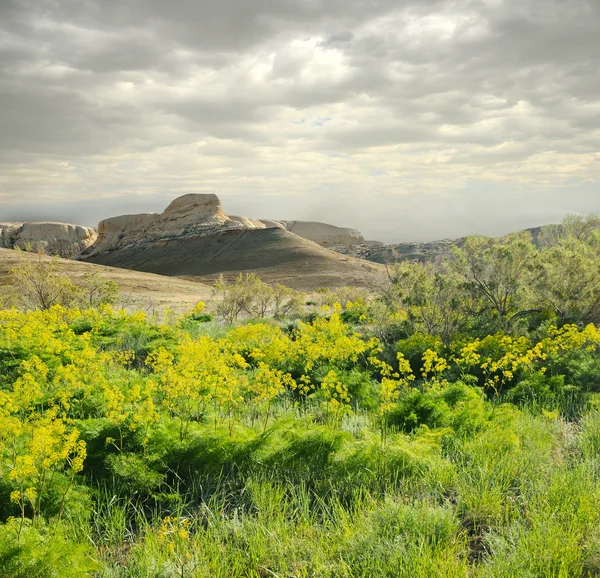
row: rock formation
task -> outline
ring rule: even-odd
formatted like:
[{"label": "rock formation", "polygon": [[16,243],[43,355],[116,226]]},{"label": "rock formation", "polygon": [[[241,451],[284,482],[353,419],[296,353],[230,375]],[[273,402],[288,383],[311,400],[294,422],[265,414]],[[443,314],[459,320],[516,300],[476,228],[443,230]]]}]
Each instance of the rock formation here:
[{"label": "rock formation", "polygon": [[229,220],[240,223],[244,228],[255,229],[260,229],[271,228],[266,225],[265,222],[258,220],[249,218],[242,216],[229,216]]},{"label": "rock formation", "polygon": [[122,248],[146,244],[161,240],[211,234],[232,229],[249,228],[265,228],[259,222],[241,217],[231,218],[224,214],[219,198],[213,194],[187,194],[172,201],[163,213],[146,213],[113,217],[100,222],[98,228],[98,240],[84,255],[87,257]]},{"label": "rock formation", "polygon": [[336,252],[358,258],[381,264],[390,264],[404,262],[430,262],[449,255],[453,246],[461,247],[465,239],[461,238],[452,240],[448,239],[430,242],[416,242],[393,244],[385,244],[377,242],[368,242],[358,245],[351,245],[332,247]]},{"label": "rock formation", "polygon": [[47,255],[56,255],[67,258],[73,258],[94,243],[97,237],[95,229],[83,226],[63,223],[47,222],[12,222],[8,223],[0,223],[0,248],[30,250],[34,252],[41,252]]},{"label": "rock formation", "polygon": [[146,213],[118,216],[106,219],[99,223],[97,232],[89,227],[60,223],[0,223],[0,248],[30,248],[34,251],[69,258],[85,259],[108,252],[133,247],[144,247],[157,242],[194,237],[199,237],[236,230],[250,230],[281,229],[327,248],[346,247],[356,247],[364,243],[362,235],[356,230],[315,222],[252,219],[242,216],[228,216],[223,212],[220,200],[213,194],[187,194],[172,201],[162,213]]},{"label": "rock formation", "polygon": [[280,221],[264,219],[261,219],[260,222],[268,229],[276,228],[281,229],[286,229],[284,222]]},{"label": "rock formation", "polygon": [[113,217],[100,222],[98,228],[98,240],[81,256],[86,258],[122,248],[140,246],[163,240],[200,236],[240,229],[283,229],[326,247],[338,245],[352,245],[364,242],[362,235],[357,231],[320,223],[296,221],[260,220],[239,216],[228,216],[223,212],[220,200],[213,194],[187,194],[172,201],[163,213],[150,213]]},{"label": "rock formation", "polygon": [[[452,239],[445,239],[427,242],[409,242],[394,244],[386,244],[376,241],[367,241],[359,245],[348,245],[332,247],[332,249],[339,253],[381,264],[390,264],[404,262],[434,262],[438,260],[447,258],[451,253],[453,247],[463,247],[467,237]],[[546,234],[550,236],[560,234],[561,225],[548,225],[543,227],[530,228],[520,232],[531,234],[532,243],[539,248],[544,246]]]},{"label": "rock formation", "polygon": [[344,228],[319,222],[261,220],[267,228],[279,227],[284,228],[290,232],[325,247],[356,245],[364,243],[364,239],[361,233],[354,229]]},{"label": "rock formation", "polygon": [[240,271],[254,271],[269,282],[281,282],[293,287],[311,291],[323,286],[368,285],[381,273],[380,267],[335,253],[320,245],[356,242],[363,239],[359,232],[319,223],[306,223],[291,221],[260,220],[239,216],[227,216],[222,210],[220,201],[215,195],[189,194],[174,200],[162,214],[125,215],[104,220],[99,225],[99,235],[95,244],[79,255],[78,259],[98,264],[165,275],[211,280],[220,274],[236,276]]},{"label": "rock formation", "polygon": [[254,272],[267,283],[279,283],[305,291],[314,291],[320,287],[361,286],[371,286],[376,283],[383,270],[380,266],[336,253],[279,227],[226,229],[212,234],[192,235],[124,246],[114,250],[90,255],[83,254],[80,258],[90,263],[163,275],[196,279],[211,285],[221,273],[229,279],[235,278],[240,272]]}]

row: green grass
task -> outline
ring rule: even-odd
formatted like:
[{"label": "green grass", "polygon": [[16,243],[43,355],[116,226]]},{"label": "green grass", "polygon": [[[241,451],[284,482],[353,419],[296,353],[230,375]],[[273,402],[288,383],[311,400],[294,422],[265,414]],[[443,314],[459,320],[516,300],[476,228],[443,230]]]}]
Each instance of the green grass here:
[{"label": "green grass", "polygon": [[[596,576],[600,571],[599,414],[589,412],[579,425],[507,408],[497,410],[485,428],[475,434],[459,435],[449,428],[442,431],[424,429],[415,434],[394,434],[385,443],[366,426],[354,426],[352,433],[291,419],[264,434],[240,427],[233,436],[199,425],[177,454],[163,438],[165,478],[155,489],[139,499],[113,493],[118,483],[97,493],[89,537],[100,557],[98,576],[171,576],[222,577],[231,576],[408,577],[540,577]],[[164,518],[173,518],[166,528]]]},{"label": "green grass", "polygon": [[[600,576],[600,413],[597,400],[587,390],[575,399],[563,389],[565,378],[532,376],[510,395],[486,398],[482,389],[460,381],[437,386],[420,383],[402,389],[383,425],[379,409],[379,381],[359,361],[337,368],[353,399],[339,414],[330,410],[319,392],[306,400],[289,389],[274,399],[267,424],[259,408],[241,404],[234,420],[216,419],[209,405],[192,412],[185,435],[180,434],[181,419],[159,402],[158,420],[146,428],[117,427],[102,409],[101,389],[70,401],[70,418],[87,446],[84,468],[67,494],[70,477],[58,470],[48,482],[41,515],[34,519],[29,509],[22,522],[17,504],[11,503],[10,450],[3,448],[0,470],[0,578],[151,577],[345,578],[364,577],[563,578]],[[135,350],[140,362],[107,370],[101,375],[127,390],[149,373],[142,359],[164,344],[173,349],[179,334],[172,328],[113,321],[101,326],[94,338],[101,350]],[[20,366],[12,361],[30,354],[15,347],[2,353],[9,383],[16,381]],[[184,328],[189,333],[221,338],[229,329],[211,321]],[[60,352],[47,356],[53,368],[63,362]],[[327,363],[313,372],[317,378],[329,370]],[[63,516],[59,516],[61,496],[67,496]],[[258,369],[253,367],[244,375],[252,377]]]},{"label": "green grass", "polygon": [[[114,452],[88,464],[87,482],[70,501],[89,504],[88,510],[73,508],[62,523],[28,522],[17,540],[15,522],[0,525],[0,564],[2,576],[195,577],[468,577],[588,577],[600,575],[600,413],[590,409],[578,423],[480,400],[468,410],[478,427],[463,427],[464,420],[432,429],[424,423],[409,433],[390,433],[384,442],[369,413],[354,413],[339,424],[315,423],[315,415],[297,415],[295,408],[280,409],[273,425],[263,432],[261,427],[237,424],[230,435],[228,428],[195,422],[186,440],[179,441],[176,419],[156,428],[145,451]],[[82,429],[90,447],[107,432],[89,425]]]}]

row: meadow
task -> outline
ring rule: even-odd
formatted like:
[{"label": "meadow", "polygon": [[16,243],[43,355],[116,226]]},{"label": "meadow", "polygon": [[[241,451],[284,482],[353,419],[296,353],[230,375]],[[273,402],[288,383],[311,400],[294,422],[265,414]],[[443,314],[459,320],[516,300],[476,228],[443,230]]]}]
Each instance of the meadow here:
[{"label": "meadow", "polygon": [[[161,319],[107,305],[5,308],[0,313],[0,574],[5,577],[408,577],[589,577],[600,575],[600,330],[593,316],[597,274],[597,233],[582,241],[570,235],[544,251],[533,250],[522,237],[492,246],[477,241],[455,253],[454,265],[441,272],[429,265],[400,265],[390,273],[390,285],[375,296],[356,290],[323,291],[302,310],[250,306],[247,294],[275,296],[254,277],[241,278],[234,286],[217,285],[221,303],[208,315],[201,302],[185,315],[165,314]],[[552,268],[570,249],[581,259],[580,285],[561,285]],[[485,269],[469,269],[469,251],[479,251]],[[239,320],[232,299],[254,312]],[[489,288],[509,297],[493,303]],[[550,297],[560,289],[565,293],[554,308]],[[545,282],[535,294],[531,274]],[[286,293],[289,303],[299,295]]]}]

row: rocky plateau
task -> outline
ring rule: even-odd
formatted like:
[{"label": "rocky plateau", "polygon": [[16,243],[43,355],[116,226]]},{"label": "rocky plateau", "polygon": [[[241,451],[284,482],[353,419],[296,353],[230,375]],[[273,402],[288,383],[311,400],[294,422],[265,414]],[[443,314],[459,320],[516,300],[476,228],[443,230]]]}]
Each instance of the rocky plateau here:
[{"label": "rocky plateau", "polygon": [[92,245],[97,240],[97,232],[94,228],[71,224],[51,222],[0,222],[0,248],[28,250],[35,252],[40,252],[47,255],[56,255],[67,258],[73,258]]}]

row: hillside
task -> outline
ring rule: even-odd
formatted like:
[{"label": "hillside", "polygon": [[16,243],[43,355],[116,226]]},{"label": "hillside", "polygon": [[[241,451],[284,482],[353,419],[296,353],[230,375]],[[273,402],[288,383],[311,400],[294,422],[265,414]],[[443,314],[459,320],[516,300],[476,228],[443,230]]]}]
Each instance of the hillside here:
[{"label": "hillside", "polygon": [[200,236],[191,236],[159,240],[84,257],[90,263],[163,275],[184,277],[210,282],[222,273],[227,277],[235,276],[240,272],[253,271],[267,282],[278,282],[294,288],[309,291],[320,287],[359,286],[373,286],[382,271],[382,267],[355,258],[337,254],[285,230],[284,229],[236,229]]},{"label": "hillside", "polygon": [[[58,259],[59,267],[59,272],[69,276],[74,280],[85,275],[97,271],[107,280],[112,280],[118,284],[120,289],[120,302],[132,308],[148,310],[154,307],[160,308],[168,305],[175,309],[188,307],[200,300],[207,300],[211,293],[211,288],[198,282],[104,266],[65,259]],[[34,254],[6,249],[0,249],[0,295],[6,290],[9,270],[23,260],[36,260],[41,258],[46,261],[50,261],[51,257],[39,256]]]}]

